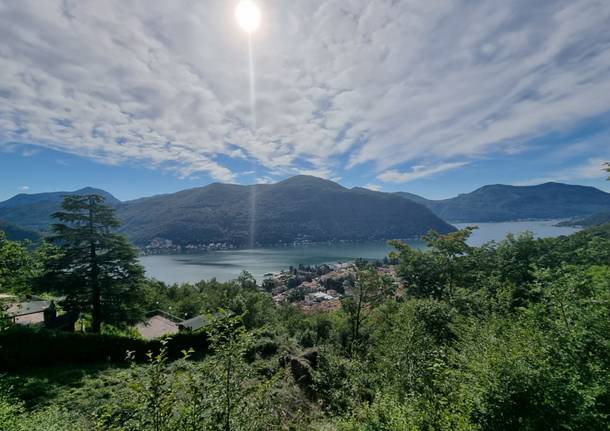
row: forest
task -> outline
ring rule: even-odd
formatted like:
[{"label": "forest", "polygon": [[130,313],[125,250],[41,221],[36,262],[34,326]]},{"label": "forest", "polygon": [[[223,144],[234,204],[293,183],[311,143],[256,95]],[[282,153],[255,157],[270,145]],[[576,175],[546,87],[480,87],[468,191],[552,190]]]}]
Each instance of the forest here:
[{"label": "forest", "polygon": [[[352,295],[343,299],[339,310],[307,313],[290,303],[276,304],[248,273],[229,283],[211,281],[171,286],[145,278],[132,245],[112,230],[119,222],[102,198],[71,196],[55,216],[54,236],[39,244],[8,241],[0,233],[0,292],[25,297],[32,295],[56,299],[59,310],[80,312],[76,333],[13,324],[5,315],[0,321],[0,427],[1,431],[50,430],[371,430],[606,430],[610,419],[610,224],[592,227],[566,237],[536,239],[528,233],[472,248],[467,242],[473,227],[442,235],[432,231],[424,237],[428,247],[420,251],[394,240],[391,258],[400,282],[379,273],[375,267],[361,260]],[[199,330],[151,341],[140,339],[132,328],[151,308],[205,316],[206,324]]]}]

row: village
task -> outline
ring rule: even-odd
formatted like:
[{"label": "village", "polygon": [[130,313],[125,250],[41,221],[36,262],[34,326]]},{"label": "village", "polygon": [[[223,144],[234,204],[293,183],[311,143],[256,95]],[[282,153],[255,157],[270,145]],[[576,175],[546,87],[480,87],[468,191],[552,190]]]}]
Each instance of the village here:
[{"label": "village", "polygon": [[[277,305],[289,303],[297,305],[307,314],[341,309],[341,300],[354,294],[358,266],[364,262],[340,262],[329,264],[292,266],[277,273],[267,273],[257,288],[270,294]],[[71,331],[77,330],[80,315],[72,313],[57,314],[55,301],[48,298],[31,297],[24,301],[18,299],[16,295],[0,295],[0,303],[4,304],[7,316],[14,324],[42,326],[47,328]],[[145,321],[134,327],[143,339],[153,339],[183,331],[194,331],[206,325],[205,318],[198,315],[188,319],[183,319],[163,310],[150,310]],[[375,262],[373,266],[379,275],[385,278],[399,291],[400,281],[394,267],[386,262]]]},{"label": "village", "polygon": [[145,246],[138,247],[138,251],[140,255],[154,255],[167,254],[190,253],[206,252],[210,251],[229,250],[236,249],[235,245],[224,242],[193,244],[184,245],[176,244],[171,240],[162,238],[154,238]]},{"label": "village", "polygon": [[[341,307],[341,299],[352,296],[356,281],[356,276],[358,269],[358,262],[339,262],[332,264],[325,264],[314,266],[299,265],[280,272],[276,274],[267,274],[261,285],[262,289],[272,294],[276,304],[287,303],[294,303],[308,313],[319,311],[331,311]],[[395,288],[401,284],[393,266],[378,264],[374,266],[379,275],[388,278]]]}]

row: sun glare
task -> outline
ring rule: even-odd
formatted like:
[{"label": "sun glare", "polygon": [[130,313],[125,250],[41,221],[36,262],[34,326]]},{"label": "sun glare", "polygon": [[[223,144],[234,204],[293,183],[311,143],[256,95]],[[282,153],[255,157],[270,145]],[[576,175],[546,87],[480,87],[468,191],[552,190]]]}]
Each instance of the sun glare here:
[{"label": "sun glare", "polygon": [[261,16],[260,10],[254,1],[250,0],[241,0],[237,6],[235,13],[236,19],[240,27],[247,33],[251,33],[257,30],[260,24]]}]

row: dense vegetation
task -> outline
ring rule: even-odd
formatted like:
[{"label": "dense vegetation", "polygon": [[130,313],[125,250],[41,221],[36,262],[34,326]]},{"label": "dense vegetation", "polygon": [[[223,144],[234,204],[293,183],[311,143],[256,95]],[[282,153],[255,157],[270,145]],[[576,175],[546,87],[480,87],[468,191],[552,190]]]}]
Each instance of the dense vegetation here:
[{"label": "dense vegetation", "polygon": [[[424,207],[395,195],[362,189],[347,189],[333,182],[313,177],[298,176],[275,184],[247,186],[224,184],[213,184],[203,187],[121,203],[107,193],[103,193],[107,203],[115,207],[124,224],[122,231],[137,245],[147,245],[153,238],[165,238],[182,245],[192,244],[227,243],[235,245],[290,243],[295,241],[361,240],[416,237],[431,229],[445,233],[454,229]],[[27,227],[45,230],[52,223],[51,214],[59,210],[62,197],[68,193],[53,193],[33,195],[19,195],[0,204],[0,218]],[[92,194],[90,190],[82,190],[71,194]]]},{"label": "dense vegetation", "polygon": [[397,193],[404,197],[427,207],[444,220],[455,222],[491,222],[508,221],[524,219],[555,219],[586,216],[596,213],[610,211],[610,195],[596,188],[558,183],[547,183],[533,186],[486,185],[470,193],[462,194],[453,198],[441,200],[429,200],[410,193]]},{"label": "dense vegetation", "polygon": [[34,242],[38,242],[41,238],[41,233],[38,231],[21,227],[12,223],[5,222],[0,219],[0,231],[3,231],[7,239],[14,241],[23,241],[28,240]]},{"label": "dense vegetation", "polygon": [[[398,285],[363,263],[352,297],[346,298],[340,311],[306,314],[293,305],[275,305],[268,294],[258,288],[248,273],[231,283],[208,282],[168,287],[152,280],[142,282],[144,308],[207,316],[208,324],[179,354],[172,342],[148,344],[109,324],[102,325],[102,334],[58,334],[51,331],[8,328],[0,336],[0,345],[14,339],[18,330],[26,353],[38,358],[44,355],[42,338],[62,338],[57,347],[78,350],[78,337],[115,337],[117,345],[127,345],[126,361],[115,355],[94,363],[92,358],[76,358],[70,367],[16,367],[2,377],[0,396],[0,430],[266,430],[270,429],[367,430],[606,430],[610,421],[610,224],[556,239],[536,239],[526,234],[476,248],[466,244],[471,228],[445,235],[429,233],[427,251],[414,250],[396,241],[394,259],[402,282]],[[28,292],[43,272],[49,251],[31,251],[11,241],[0,240],[0,290]],[[0,356],[13,354],[0,348]],[[105,356],[100,341],[98,355]]]},{"label": "dense vegetation", "polygon": [[226,242],[238,245],[251,244],[271,244],[301,240],[319,241],[338,240],[361,240],[399,238],[408,238],[420,235],[431,229],[446,233],[454,229],[430,212],[427,208],[394,195],[360,189],[347,189],[333,182],[309,176],[298,176],[275,184],[248,186],[217,184],[125,203],[119,208],[118,213],[125,223],[124,230],[135,243],[146,243],[155,237],[168,238],[179,244],[221,242]]},{"label": "dense vegetation", "polygon": [[[530,186],[489,185],[454,198],[435,201],[404,192],[394,194],[382,193],[360,188],[347,189],[334,182],[307,176],[297,176],[278,183],[249,186],[217,184],[122,203],[107,192],[89,188],[73,192],[42,193],[30,195],[20,194],[0,204],[0,219],[30,229],[47,230],[52,221],[51,214],[59,210],[62,196],[77,194],[101,194],[109,205],[115,207],[124,224],[122,230],[136,245],[146,245],[155,238],[164,238],[181,245],[194,244],[227,243],[239,246],[254,244],[272,244],[305,240],[315,241],[408,238],[421,235],[431,229],[445,234],[453,229],[442,220],[457,222],[477,222],[584,217],[610,211],[610,194],[591,187],[552,183]],[[599,217],[582,225],[599,224]]]},{"label": "dense vegetation", "polygon": [[605,212],[601,213],[597,213],[583,218],[569,220],[558,223],[558,226],[574,226],[587,227],[596,226],[608,223],[610,223],[610,212]]}]

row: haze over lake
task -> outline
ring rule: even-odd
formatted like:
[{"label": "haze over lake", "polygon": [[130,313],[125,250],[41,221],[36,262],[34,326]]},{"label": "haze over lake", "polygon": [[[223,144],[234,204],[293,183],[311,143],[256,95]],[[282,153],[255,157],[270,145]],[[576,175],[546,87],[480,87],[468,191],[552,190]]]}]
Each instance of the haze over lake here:
[{"label": "haze over lake", "polygon": [[[236,278],[243,269],[253,274],[257,280],[261,280],[265,273],[278,271],[301,264],[310,265],[352,260],[356,258],[381,259],[392,250],[384,241],[367,243],[335,243],[308,245],[289,247],[269,247],[211,252],[194,254],[182,254],[141,256],[140,261],[145,267],[147,276],[169,283],[197,282],[203,279],[215,278],[221,282]],[[470,239],[470,245],[479,245],[492,240],[500,241],[509,233],[517,234],[530,230],[536,237],[551,237],[570,234],[578,229],[567,227],[556,227],[557,219],[547,221],[533,221],[490,223],[466,223],[454,224],[459,228],[474,225],[479,226]],[[420,241],[409,241],[410,245],[417,247],[424,246]]]}]

